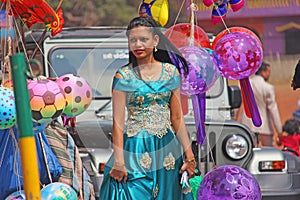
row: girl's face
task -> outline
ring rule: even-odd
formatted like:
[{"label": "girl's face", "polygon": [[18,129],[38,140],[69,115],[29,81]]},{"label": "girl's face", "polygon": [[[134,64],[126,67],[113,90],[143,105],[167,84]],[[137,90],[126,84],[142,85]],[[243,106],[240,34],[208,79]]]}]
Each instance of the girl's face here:
[{"label": "girl's face", "polygon": [[149,29],[151,29],[149,27],[139,26],[132,29],[131,28],[128,38],[129,48],[130,50],[137,59],[142,59],[153,56],[153,48],[158,45],[159,40],[157,35],[153,36]]}]

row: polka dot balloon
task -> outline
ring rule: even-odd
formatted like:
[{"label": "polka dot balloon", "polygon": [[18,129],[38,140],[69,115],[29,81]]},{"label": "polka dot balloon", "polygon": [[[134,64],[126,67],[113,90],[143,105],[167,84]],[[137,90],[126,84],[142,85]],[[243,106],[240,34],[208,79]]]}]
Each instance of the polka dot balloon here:
[{"label": "polka dot balloon", "polygon": [[11,89],[4,87],[1,86],[0,89],[0,112],[0,129],[6,129],[12,127],[16,122],[16,112],[14,95],[13,91]]},{"label": "polka dot balloon", "polygon": [[71,74],[65,74],[57,79],[57,82],[61,87],[64,91],[66,98],[67,103],[63,113],[66,117],[72,117],[77,116],[86,110],[90,104],[92,99],[92,89],[86,80],[82,77]]}]

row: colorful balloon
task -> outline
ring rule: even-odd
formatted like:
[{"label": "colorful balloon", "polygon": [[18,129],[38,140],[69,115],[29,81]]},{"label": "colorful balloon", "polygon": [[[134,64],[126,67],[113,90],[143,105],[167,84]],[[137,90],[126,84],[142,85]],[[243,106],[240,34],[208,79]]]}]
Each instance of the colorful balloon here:
[{"label": "colorful balloon", "polygon": [[228,34],[224,36],[218,41],[216,45],[213,53],[218,65],[219,70],[221,74],[226,78],[236,80],[240,80],[241,88],[242,95],[244,100],[246,100],[244,105],[247,112],[247,116],[251,116],[254,125],[258,127],[262,125],[260,124],[262,123],[258,109],[248,77],[257,71],[260,66],[262,62],[263,57],[263,53],[261,45],[251,34],[243,32],[234,32]]},{"label": "colorful balloon", "polygon": [[[179,23],[167,29],[165,33],[166,37],[178,48],[188,46],[190,46],[191,34],[191,24],[187,23]],[[194,37],[193,46],[201,47],[205,48],[209,48],[211,47],[208,35],[207,34],[201,27],[195,25],[194,28]]]},{"label": "colorful balloon", "polygon": [[57,118],[61,115],[65,107],[66,103],[66,99],[63,91],[61,87],[55,82],[50,80],[45,79],[43,80],[37,80],[29,81],[28,83],[29,97],[32,115],[33,122],[44,123],[48,123]]},{"label": "colorful balloon", "polygon": [[219,75],[217,70],[217,66],[214,59],[211,55],[206,49],[194,46],[187,46],[178,49],[187,62],[189,67],[189,71],[188,75],[182,75],[181,92],[186,95],[192,96],[192,101],[196,126],[198,141],[199,144],[203,144],[205,140],[205,129],[204,125],[205,119],[205,112],[206,104],[205,106],[206,96],[206,92],[215,82]]},{"label": "colorful balloon", "polygon": [[169,11],[168,0],[142,0],[142,2],[139,7],[139,15],[153,18],[160,26],[164,26],[167,24],[169,16]]},{"label": "colorful balloon", "polygon": [[207,199],[218,200],[261,200],[262,198],[261,191],[259,185],[257,181],[252,174],[251,174],[246,170],[240,167],[236,166],[229,165],[225,165],[214,169],[205,175],[198,189],[197,198],[199,200]]},{"label": "colorful balloon", "polygon": [[257,71],[260,66],[262,62],[263,57],[263,53],[262,48],[259,42],[250,34],[242,32],[233,32],[226,35],[219,40],[216,45],[213,53],[217,63],[220,73],[225,77],[229,79],[236,80],[245,78],[250,76]]},{"label": "colorful balloon", "polygon": [[6,129],[12,127],[16,122],[16,115],[15,100],[13,91],[11,89],[7,88],[1,86],[0,89],[1,96],[0,97],[0,129]]},{"label": "colorful balloon", "polygon": [[262,45],[261,40],[259,38],[254,32],[249,29],[242,27],[231,27],[227,29],[225,29],[219,33],[218,34],[213,41],[211,46],[213,46],[210,48],[214,49],[218,41],[223,37],[229,33],[238,32],[243,32],[247,33],[251,35],[258,41],[259,41],[261,47]]},{"label": "colorful balloon", "polygon": [[215,82],[219,75],[218,71],[217,64],[213,58],[206,49],[194,46],[186,46],[178,49],[186,60],[187,60],[189,68],[189,75],[182,75],[182,80],[181,91],[183,94],[190,95],[198,94],[206,92]]},{"label": "colorful balloon", "polygon": [[41,200],[78,200],[77,195],[74,189],[70,186],[64,183],[60,182],[54,182],[49,184],[41,190]]},{"label": "colorful balloon", "polygon": [[63,115],[67,117],[72,117],[77,116],[86,110],[90,104],[92,100],[92,89],[88,82],[83,78],[82,77],[71,74],[65,74],[57,79],[56,81],[58,85],[62,88],[65,94],[67,103],[66,102],[66,106],[63,111]]}]

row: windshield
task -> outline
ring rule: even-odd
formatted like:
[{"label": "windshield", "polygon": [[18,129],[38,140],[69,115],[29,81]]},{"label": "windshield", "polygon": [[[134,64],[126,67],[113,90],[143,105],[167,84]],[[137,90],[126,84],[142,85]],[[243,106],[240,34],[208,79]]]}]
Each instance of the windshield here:
[{"label": "windshield", "polygon": [[[113,77],[118,68],[128,63],[128,56],[129,56],[127,48],[94,48],[96,47],[84,48],[80,47],[76,48],[72,46],[73,47],[62,47],[56,48],[50,52],[49,57],[49,61],[51,65],[49,70],[50,77],[58,77],[64,74],[70,73],[75,74],[82,77],[86,79],[93,89],[93,97],[106,96],[111,96],[111,90]],[[223,81],[222,77],[219,77],[213,87],[207,91],[207,98],[214,98],[219,96],[223,91]]]},{"label": "windshield", "polygon": [[119,67],[125,65],[128,61],[128,49],[106,48],[73,48],[57,48],[51,52],[49,60],[51,64],[50,73],[49,73],[51,77],[58,77],[64,74],[70,73],[75,74],[82,77],[87,80],[90,85],[93,89],[93,96],[110,96],[111,94],[112,78]]}]

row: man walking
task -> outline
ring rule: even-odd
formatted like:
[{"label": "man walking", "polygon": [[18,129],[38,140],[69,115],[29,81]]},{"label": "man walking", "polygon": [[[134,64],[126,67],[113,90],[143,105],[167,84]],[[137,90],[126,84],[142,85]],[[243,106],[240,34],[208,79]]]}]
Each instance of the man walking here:
[{"label": "man walking", "polygon": [[275,127],[277,134],[281,134],[282,130],[282,126],[278,109],[277,103],[275,99],[275,95],[274,86],[267,82],[269,78],[271,73],[271,69],[270,64],[263,62],[261,66],[252,78],[250,78],[250,82],[253,90],[254,95],[262,121],[262,125],[259,127],[254,126],[252,120],[245,115],[244,108],[242,111],[240,122],[248,126],[251,131],[258,134],[259,146],[273,146],[274,144],[273,138],[274,132]]}]

